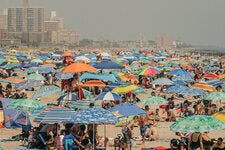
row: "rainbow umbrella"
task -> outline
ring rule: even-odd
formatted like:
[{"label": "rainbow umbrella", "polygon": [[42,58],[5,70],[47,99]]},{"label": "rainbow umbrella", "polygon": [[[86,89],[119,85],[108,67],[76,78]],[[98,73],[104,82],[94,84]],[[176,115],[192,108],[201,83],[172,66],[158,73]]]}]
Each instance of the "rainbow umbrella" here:
[{"label": "rainbow umbrella", "polygon": [[144,69],[138,72],[137,74],[140,75],[147,75],[145,76],[149,75],[153,75],[158,74],[161,72],[155,68],[151,67]]}]

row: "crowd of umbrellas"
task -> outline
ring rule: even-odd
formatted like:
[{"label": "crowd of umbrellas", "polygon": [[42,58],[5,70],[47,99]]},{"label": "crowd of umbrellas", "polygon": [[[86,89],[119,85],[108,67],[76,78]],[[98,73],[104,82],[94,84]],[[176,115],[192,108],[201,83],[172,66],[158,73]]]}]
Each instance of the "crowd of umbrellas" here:
[{"label": "crowd of umbrellas", "polygon": [[[208,59],[191,62],[186,61],[185,58],[180,56],[172,59],[170,53],[165,50],[145,51],[126,52],[121,50],[119,51],[106,52],[92,51],[88,53],[84,53],[77,54],[70,52],[56,52],[52,53],[48,52],[31,53],[19,52],[15,55],[8,55],[6,51],[2,49],[1,51],[0,66],[1,82],[11,83],[15,85],[15,90],[33,89],[34,93],[31,97],[23,99],[12,99],[8,100],[2,99],[4,111],[12,109],[25,112],[25,116],[34,116],[34,122],[51,123],[98,124],[114,124],[120,121],[120,118],[129,116],[147,114],[144,110],[137,105],[129,102],[125,102],[112,107],[108,111],[95,102],[99,100],[110,101],[118,101],[122,99],[121,95],[132,92],[137,95],[146,93],[146,89],[142,87],[138,80],[138,76],[155,77],[150,83],[151,85],[164,86],[168,87],[163,93],[174,93],[182,95],[200,96],[205,100],[221,101],[225,99],[225,92],[216,90],[216,86],[225,87],[221,79],[225,78],[225,74],[215,74],[214,72],[221,69],[215,65],[217,60]],[[213,115],[196,115],[180,118],[170,126],[170,130],[176,132],[203,132],[221,129],[225,129],[225,113],[224,110]],[[54,73],[54,77],[58,80],[67,80],[73,78],[74,74],[80,73],[78,85],[83,88],[85,99],[80,100],[76,93],[66,93],[58,86],[53,84],[49,85],[43,84],[46,79],[45,74]],[[60,95],[58,99],[53,101],[64,101],[69,100],[67,107],[59,106],[46,105],[37,100],[56,93]],[[140,101],[143,106],[148,105],[158,106],[163,104],[167,105],[168,101],[164,98],[159,96],[148,96]],[[195,64],[202,64],[208,71],[204,76],[207,80],[204,82],[196,82],[192,76],[196,75],[192,72]],[[4,114],[5,128],[9,119],[16,120],[19,125],[21,123],[30,124],[29,118],[25,121],[18,121],[19,116],[13,116],[9,113]],[[97,87],[101,88],[103,92],[98,95],[95,95],[86,89],[89,87]],[[64,66],[62,61],[66,57],[72,57],[74,61],[71,65]],[[10,76],[7,70],[10,69],[24,75],[24,79],[18,76]],[[99,52],[104,59],[100,62],[95,59]],[[90,103],[94,103],[96,108],[88,108]],[[170,78],[164,75],[166,74],[170,75]],[[190,84],[191,82],[191,86],[186,86]],[[159,76],[161,73],[163,76]]]}]

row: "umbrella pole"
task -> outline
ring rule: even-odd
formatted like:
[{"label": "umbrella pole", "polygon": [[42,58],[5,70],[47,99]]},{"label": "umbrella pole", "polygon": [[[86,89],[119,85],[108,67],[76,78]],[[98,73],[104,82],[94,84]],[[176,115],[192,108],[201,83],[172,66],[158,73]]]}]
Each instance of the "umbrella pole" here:
[{"label": "umbrella pole", "polygon": [[95,128],[93,123],[93,150],[95,150],[95,134],[94,129],[95,131],[94,127]]}]

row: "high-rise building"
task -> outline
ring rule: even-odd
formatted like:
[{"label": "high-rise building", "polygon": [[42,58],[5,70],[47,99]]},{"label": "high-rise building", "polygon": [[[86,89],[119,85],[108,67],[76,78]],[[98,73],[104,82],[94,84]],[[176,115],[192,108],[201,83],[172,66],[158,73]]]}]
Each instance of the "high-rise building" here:
[{"label": "high-rise building", "polygon": [[23,8],[28,8],[29,6],[29,0],[23,0]]},{"label": "high-rise building", "polygon": [[44,32],[44,8],[8,8],[8,32]]},{"label": "high-rise building", "polygon": [[172,37],[171,37],[167,35],[162,35],[164,36],[158,36],[156,40],[157,44],[157,47],[160,48],[169,48],[173,47],[172,42],[173,42]]}]

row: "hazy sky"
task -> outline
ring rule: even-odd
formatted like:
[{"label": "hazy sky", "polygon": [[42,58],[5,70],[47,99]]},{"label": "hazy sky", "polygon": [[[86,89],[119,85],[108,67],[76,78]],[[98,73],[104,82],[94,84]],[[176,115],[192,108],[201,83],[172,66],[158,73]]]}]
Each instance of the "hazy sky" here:
[{"label": "hazy sky", "polygon": [[[30,0],[30,6],[44,7],[46,10],[46,16],[50,17],[50,11],[57,11],[57,16],[64,18],[65,27],[73,29],[77,31],[81,38],[86,38],[103,37],[110,40],[136,40],[142,36],[144,36],[148,39],[155,40],[158,35],[171,35],[175,41],[175,39],[180,39],[185,41],[189,44],[212,45],[225,46],[225,0]],[[22,0],[0,0],[0,8],[2,12],[2,8],[22,6]]]}]

